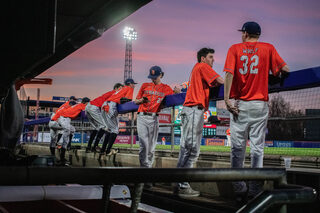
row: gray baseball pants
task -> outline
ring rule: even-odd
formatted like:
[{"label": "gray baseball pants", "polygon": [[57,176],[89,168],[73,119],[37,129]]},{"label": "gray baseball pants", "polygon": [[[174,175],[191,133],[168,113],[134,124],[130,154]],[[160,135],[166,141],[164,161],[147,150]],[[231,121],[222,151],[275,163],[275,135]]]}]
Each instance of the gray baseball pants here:
[{"label": "gray baseball pants", "polygon": [[57,119],[58,123],[63,129],[63,133],[62,136],[63,140],[62,147],[66,149],[69,141],[69,135],[74,133],[75,131],[74,125],[73,127],[71,124],[71,120],[72,119],[61,116]]},{"label": "gray baseball pants", "polygon": [[[183,106],[181,114],[181,133],[180,150],[178,162],[177,167],[180,168],[192,168],[194,163],[197,159],[199,155],[203,129],[204,119],[204,109],[200,109],[196,106],[191,107]],[[188,183],[178,183],[179,187],[184,188],[190,187]]]},{"label": "gray baseball pants", "polygon": [[87,117],[90,123],[94,128],[96,130],[102,129],[106,129],[106,127],[103,121],[102,116],[101,109],[98,107],[89,103],[88,103],[85,109]]},{"label": "gray baseball pants", "polygon": [[104,124],[107,128],[107,130],[108,132],[118,134],[119,132],[118,122],[118,118],[117,103],[113,102],[107,102],[107,101],[103,103],[102,107],[106,105],[109,105],[109,112],[104,111],[106,110],[101,109],[102,116]]},{"label": "gray baseball pants", "polygon": [[[265,131],[267,124],[269,108],[268,107],[268,103],[264,101],[246,101],[238,100],[239,114],[236,119],[231,113],[230,118],[231,146],[231,168],[244,168],[244,162],[245,158],[246,144],[249,137],[250,141],[250,148],[251,164],[251,168],[262,168],[263,166],[264,145],[265,139]],[[243,192],[247,191],[247,187],[245,182],[234,182],[233,184],[235,192]],[[256,194],[259,186],[254,182],[249,182],[249,194]]]},{"label": "gray baseball pants", "polygon": [[58,123],[57,121],[53,121],[51,120],[48,125],[50,129],[50,136],[51,138],[50,143],[50,147],[51,147],[55,148],[56,146],[57,141],[58,143],[57,139],[59,132],[59,131],[63,129]]},{"label": "gray baseball pants", "polygon": [[154,160],[154,154],[158,136],[159,128],[158,116],[155,115],[157,114],[149,115],[138,114],[137,117],[137,130],[138,132],[140,149],[139,154],[140,166],[143,167],[151,168],[153,164]]}]

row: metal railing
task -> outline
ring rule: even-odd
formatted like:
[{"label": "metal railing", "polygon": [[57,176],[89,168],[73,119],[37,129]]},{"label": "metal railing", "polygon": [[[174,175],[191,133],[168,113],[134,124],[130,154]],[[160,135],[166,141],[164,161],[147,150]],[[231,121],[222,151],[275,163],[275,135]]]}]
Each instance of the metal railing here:
[{"label": "metal railing", "polygon": [[317,194],[315,190],[309,187],[300,186],[287,184],[285,169],[264,168],[254,169],[238,169],[180,168],[100,168],[70,168],[58,167],[54,168],[24,167],[1,167],[0,185],[36,185],[59,184],[75,183],[79,184],[92,185],[100,184],[104,186],[103,189],[104,212],[108,212],[110,189],[113,183],[134,183],[135,185],[130,212],[137,212],[138,205],[140,201],[144,183],[149,182],[182,182],[186,181],[191,182],[206,182],[229,181],[252,180],[267,180],[274,181],[274,189],[267,191],[261,193],[249,203],[238,210],[239,213],[248,213],[263,212],[275,204],[280,205],[279,213],[286,213],[286,204],[299,203],[309,203],[314,202],[317,198]]}]

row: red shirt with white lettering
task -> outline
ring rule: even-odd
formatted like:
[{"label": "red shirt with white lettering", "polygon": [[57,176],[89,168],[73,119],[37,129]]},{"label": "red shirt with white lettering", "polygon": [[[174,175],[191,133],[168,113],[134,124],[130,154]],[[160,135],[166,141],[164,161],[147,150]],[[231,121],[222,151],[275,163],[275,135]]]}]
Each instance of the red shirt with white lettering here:
[{"label": "red shirt with white lettering", "polygon": [[74,105],[69,108],[60,110],[59,112],[55,114],[55,116],[51,119],[55,121],[61,116],[68,118],[74,119],[78,116],[81,111],[85,110],[86,104],[81,103]]},{"label": "red shirt with white lettering", "polygon": [[284,61],[279,55],[274,46],[268,43],[258,42],[245,42],[237,44],[231,46],[228,52],[225,64],[224,71],[233,74],[233,80],[231,89],[230,94],[230,98],[240,99],[248,101],[253,100],[257,100],[268,101],[268,78],[270,69],[274,76],[278,74],[282,67],[286,65]]},{"label": "red shirt with white lettering", "polygon": [[194,106],[199,105],[203,107],[207,110],[208,110],[209,104],[209,91],[210,87],[214,86],[215,80],[219,77],[220,77],[208,64],[204,63],[197,63],[193,68],[189,81],[189,86],[186,95],[185,101],[183,105],[184,106]]},{"label": "red shirt with white lettering", "polygon": [[70,101],[68,101],[66,102],[57,109],[55,113],[57,113],[61,110],[66,108],[70,108],[72,106],[69,105]]},{"label": "red shirt with white lettering", "polygon": [[120,99],[123,97],[127,98],[132,100],[133,96],[133,91],[135,90],[131,87],[129,86],[125,86],[120,89],[114,92],[107,100],[107,101],[114,102],[118,104],[120,104]]},{"label": "red shirt with white lettering", "polygon": [[115,93],[115,90],[111,90],[113,91],[110,91],[98,97],[91,101],[90,100],[90,104],[98,107],[101,108],[101,107],[105,101]]},{"label": "red shirt with white lettering", "polygon": [[140,99],[143,97],[147,97],[149,101],[149,102],[141,104],[140,105],[138,111],[139,112],[147,112],[156,113],[160,111],[160,106],[162,102],[162,101],[166,95],[170,95],[174,93],[170,86],[166,84],[161,83],[157,85],[156,85],[152,82],[150,83],[146,83],[142,84],[142,85],[136,98],[136,99]]}]

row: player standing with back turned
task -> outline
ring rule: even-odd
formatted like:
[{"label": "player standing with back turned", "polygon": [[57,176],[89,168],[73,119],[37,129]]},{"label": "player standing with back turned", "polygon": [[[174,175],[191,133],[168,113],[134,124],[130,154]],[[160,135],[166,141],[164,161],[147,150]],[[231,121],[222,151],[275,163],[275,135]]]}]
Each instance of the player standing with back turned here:
[{"label": "player standing with back turned", "polygon": [[[246,22],[240,31],[242,32],[242,43],[236,44],[231,46],[228,52],[224,68],[224,72],[226,72],[224,88],[224,98],[227,108],[231,113],[230,121],[231,143],[231,168],[243,168],[245,155],[246,143],[250,136],[250,142],[251,168],[259,168],[263,167],[263,156],[265,137],[265,129],[267,124],[268,114],[268,82],[269,70],[275,76],[289,72],[289,68],[277,52],[273,45],[268,43],[258,42],[259,37],[261,33],[261,27],[255,22]],[[238,198],[242,199],[248,190],[248,198],[252,197],[261,191],[261,185],[255,182],[249,182],[249,190],[244,182],[235,182],[233,185]],[[235,99],[235,104],[232,105],[229,98]]]}]

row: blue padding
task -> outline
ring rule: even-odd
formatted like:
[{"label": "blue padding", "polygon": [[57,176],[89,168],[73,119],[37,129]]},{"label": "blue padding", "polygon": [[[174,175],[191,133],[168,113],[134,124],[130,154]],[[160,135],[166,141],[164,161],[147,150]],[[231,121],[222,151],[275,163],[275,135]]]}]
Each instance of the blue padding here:
[{"label": "blue padding", "polygon": [[137,111],[139,107],[140,106],[136,105],[132,100],[131,102],[129,102],[122,104],[118,104],[118,106],[117,106],[119,114],[122,114],[134,111]]},{"label": "blue padding", "polygon": [[296,71],[290,73],[288,78],[285,79],[282,86],[278,84],[268,88],[270,93],[275,92],[291,90],[306,88],[314,87],[320,85],[320,67],[313,67],[315,68],[310,68],[302,70]]},{"label": "blue padding", "polygon": [[178,93],[180,94],[175,94],[166,96],[164,102],[165,100],[165,107],[170,107],[178,105],[182,105],[184,102],[186,95],[186,93]]},{"label": "blue padding", "polygon": [[[293,72],[290,73],[289,77],[285,79],[281,87],[280,83],[269,87],[269,93],[275,92],[291,90],[304,88],[308,88],[318,86],[320,86],[320,67],[313,67],[315,68],[310,68]],[[170,107],[178,105],[182,105],[185,99],[186,93],[181,93],[179,94],[170,95],[165,98],[165,107]],[[125,113],[137,111],[139,106],[132,102],[128,102],[124,104],[118,105],[118,111],[120,115]],[[219,88],[215,88],[210,92],[213,92],[213,99],[218,100],[222,100],[224,96],[224,91],[223,86],[217,87]],[[50,120],[50,118],[42,118],[44,119],[39,119],[35,121],[31,121],[25,122],[25,125],[32,125],[44,123],[48,123]],[[80,115],[83,117],[83,114]]]},{"label": "blue padding", "polygon": [[28,121],[23,124],[25,125],[31,125],[44,124],[49,122],[50,121],[50,117],[45,117],[47,118],[42,118],[40,119]]}]

